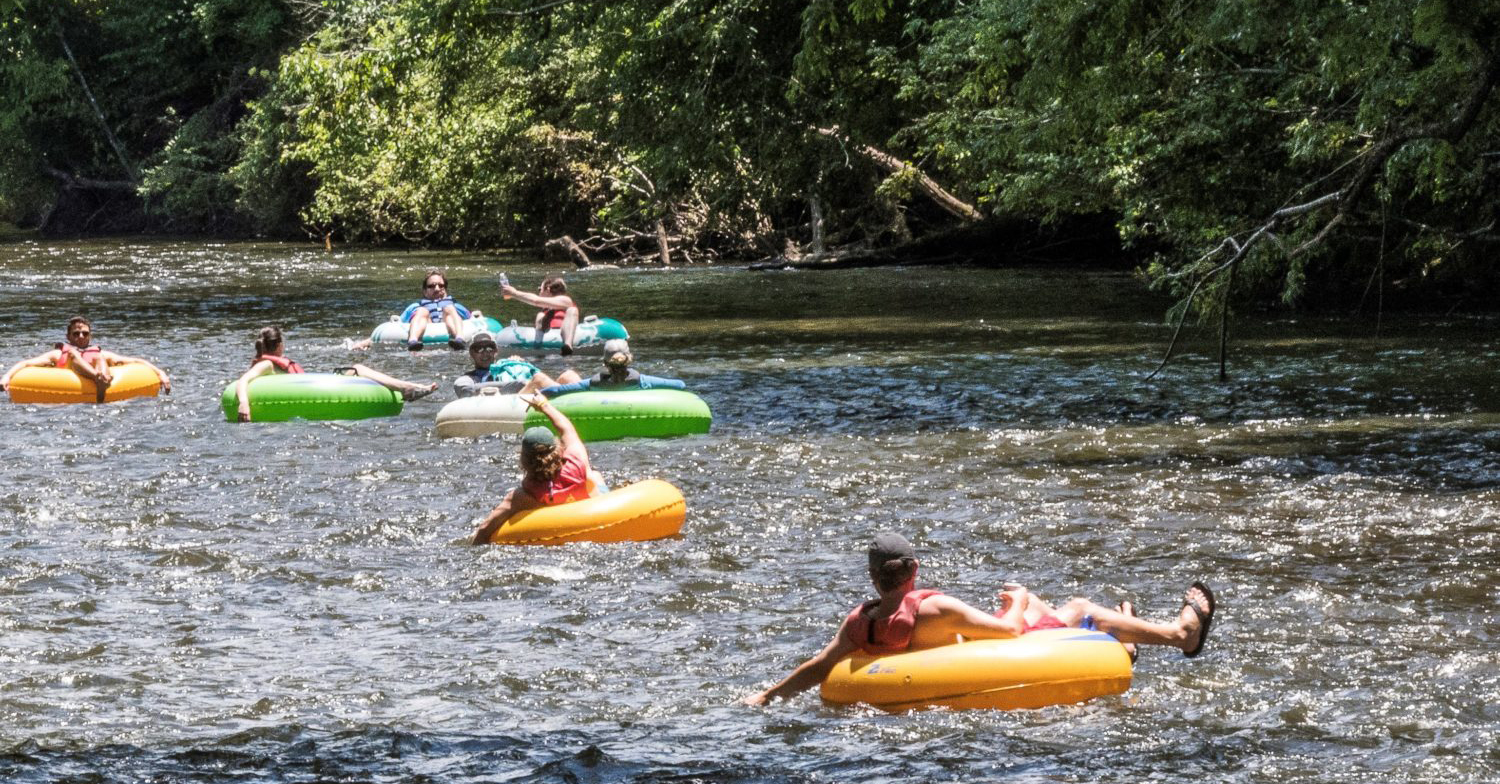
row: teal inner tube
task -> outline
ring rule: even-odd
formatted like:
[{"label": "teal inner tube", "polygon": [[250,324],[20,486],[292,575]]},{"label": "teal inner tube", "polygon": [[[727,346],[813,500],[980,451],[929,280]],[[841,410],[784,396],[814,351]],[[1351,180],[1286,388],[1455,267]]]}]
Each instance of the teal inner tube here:
[{"label": "teal inner tube", "polygon": [[[372,330],[370,338],[373,343],[399,343],[404,344],[407,340],[410,328],[410,323],[401,321],[393,315],[392,320],[379,324]],[[461,322],[460,337],[467,340],[479,331],[500,332],[501,326],[497,319],[481,316],[471,317]],[[440,321],[429,323],[422,337],[422,343],[427,344],[447,343],[450,338],[445,325]]]},{"label": "teal inner tube", "polygon": [[[372,380],[353,376],[323,373],[283,374],[278,373],[253,378],[248,385],[251,421],[285,421],[295,418],[311,420],[348,420],[398,415],[403,407],[403,399],[399,394]],[[238,421],[238,407],[235,395],[235,383],[230,383],[221,394],[221,407],[228,422]]]},{"label": "teal inner tube", "polygon": [[[635,437],[671,437],[709,432],[712,418],[708,405],[695,393],[679,390],[664,389],[638,390],[588,391],[560,395],[552,399],[551,403],[571,420],[583,441],[599,441]],[[532,410],[527,415],[524,426],[551,425],[542,413]]]}]

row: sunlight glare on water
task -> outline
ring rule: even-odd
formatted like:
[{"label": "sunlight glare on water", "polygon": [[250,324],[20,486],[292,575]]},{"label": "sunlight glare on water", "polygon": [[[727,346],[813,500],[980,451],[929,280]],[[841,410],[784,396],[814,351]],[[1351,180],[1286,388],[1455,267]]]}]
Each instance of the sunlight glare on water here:
[{"label": "sunlight glare on water", "polygon": [[[415,298],[425,269],[445,268],[459,300],[508,322],[531,314],[495,294],[498,272],[525,288],[553,269],[531,258],[241,244],[127,241],[0,245],[7,364],[50,348],[73,313],[91,316],[101,346],[150,359],[173,375],[172,395],[99,406],[3,405],[9,453],[1,481],[0,774],[8,781],[750,781],[1491,782],[1500,774],[1500,624],[1494,606],[1500,554],[1500,351],[1493,318],[1386,316],[1379,337],[1363,319],[1264,319],[1236,324],[1229,383],[1217,383],[1206,330],[1158,380],[1145,380],[1166,345],[1165,303],[1140,291],[1130,275],[1102,271],[909,269],[760,274],[732,268],[572,272],[569,286],[587,311],[623,320],[642,371],[684,379],[715,411],[711,435],[592,444],[592,460],[613,486],[658,476],[682,488],[690,509],[682,537],[642,544],[472,549],[461,542],[518,475],[513,438],[438,440],[432,424],[466,358],[458,353],[343,349]],[[1202,658],[1146,650],[1125,695],[1033,711],[931,711],[899,716],[822,705],[813,693],[763,711],[735,704],[825,645],[843,614],[870,594],[862,548],[882,528],[903,531],[920,549],[923,582],[988,609],[1001,582],[1017,579],[1052,600],[1078,593],[1170,618],[1193,578],[1213,584],[1223,607]],[[272,322],[286,329],[288,353],[313,370],[363,362],[396,376],[444,385],[396,417],[349,422],[225,423],[217,396],[250,362],[254,331]]]}]

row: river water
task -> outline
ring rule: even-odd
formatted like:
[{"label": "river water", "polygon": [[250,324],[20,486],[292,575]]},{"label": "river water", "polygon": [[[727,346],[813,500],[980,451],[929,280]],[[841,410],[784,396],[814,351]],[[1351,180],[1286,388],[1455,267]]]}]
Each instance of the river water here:
[{"label": "river water", "polygon": [[[507,320],[527,315],[494,295],[498,271],[529,287],[549,268],[536,259],[439,253],[330,252],[298,246],[115,242],[0,245],[4,362],[48,349],[75,311],[91,316],[101,346],[154,361],[174,377],[172,395],[101,406],[0,406],[8,455],[0,466],[0,776],[8,782],[930,782],[1489,782],[1500,778],[1500,390],[1497,321],[1484,317],[1243,318],[1235,327],[1230,383],[1215,381],[1210,330],[1195,332],[1184,356],[1154,381],[1144,380],[1165,347],[1164,306],[1126,274],[1092,271],[906,269],[763,273],[730,268],[572,273],[570,286],[585,310],[622,319],[643,371],[686,379],[716,413],[710,436],[594,444],[593,462],[613,485],[658,476],[683,489],[690,511],[681,537],[643,544],[510,548],[462,545],[476,521],[516,479],[514,439],[437,440],[432,423],[465,359],[448,351],[351,353],[342,347],[414,298],[426,267],[446,268],[458,299]],[[924,582],[983,606],[1012,578],[1051,598],[1133,599],[1146,615],[1174,615],[1185,585],[1200,577],[1216,588],[1222,606],[1203,657],[1146,650],[1126,695],[1036,711],[931,711],[899,716],[822,705],[814,692],[763,710],[735,704],[822,647],[846,610],[870,594],[861,551],[872,532],[901,530],[920,548]],[[404,378],[443,381],[443,390],[389,419],[230,425],[218,411],[218,392],[248,365],[254,331],[271,322],[286,329],[289,353],[314,370],[361,361]]]}]

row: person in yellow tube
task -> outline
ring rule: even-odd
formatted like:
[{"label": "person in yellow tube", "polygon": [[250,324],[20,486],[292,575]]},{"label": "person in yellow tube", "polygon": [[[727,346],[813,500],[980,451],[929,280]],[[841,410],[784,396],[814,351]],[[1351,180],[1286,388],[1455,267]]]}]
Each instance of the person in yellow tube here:
[{"label": "person in yellow tube", "polygon": [[523,432],[520,456],[520,462],[524,475],[521,486],[508,492],[502,501],[489,513],[470,539],[473,544],[487,544],[499,529],[515,514],[525,510],[582,500],[605,490],[602,478],[591,466],[587,450],[571,421],[542,395],[535,394],[525,398],[527,403],[547,417],[557,432],[543,426],[532,427]]},{"label": "person in yellow tube", "polygon": [[1153,622],[1136,617],[1127,603],[1115,611],[1078,597],[1055,609],[1019,585],[1008,583],[1000,595],[1001,611],[992,615],[932,589],[915,589],[918,562],[913,546],[897,533],[877,533],[868,550],[869,572],[880,598],[863,603],[849,612],[832,641],[776,685],[743,699],[747,705],[764,705],[773,699],[793,696],[824,681],[838,662],[860,651],[874,656],[949,645],[960,639],[997,639],[1017,637],[1039,629],[1075,627],[1093,628],[1111,634],[1130,648],[1137,644],[1177,647],[1188,657],[1198,656],[1206,642],[1215,607],[1214,595],[1206,585],[1196,581],[1186,593],[1182,610],[1173,622]]},{"label": "person in yellow tube", "polygon": [[107,390],[115,379],[109,367],[133,363],[141,364],[155,371],[160,380],[160,390],[170,394],[171,384],[166,373],[146,360],[117,354],[103,349],[92,343],[92,324],[84,316],[75,316],[69,320],[66,329],[66,342],[56,343],[54,349],[34,357],[17,362],[0,377],[0,391],[7,391],[12,375],[26,367],[54,367],[71,369],[96,385],[98,402],[104,402]]}]

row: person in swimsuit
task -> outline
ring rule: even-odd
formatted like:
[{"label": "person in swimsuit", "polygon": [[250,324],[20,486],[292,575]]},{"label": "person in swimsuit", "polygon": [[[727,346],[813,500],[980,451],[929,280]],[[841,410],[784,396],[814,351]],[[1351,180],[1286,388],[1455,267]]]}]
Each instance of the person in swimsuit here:
[{"label": "person in swimsuit", "polygon": [[98,402],[104,402],[107,390],[114,380],[110,367],[130,363],[142,364],[155,371],[159,378],[161,392],[170,393],[171,384],[167,374],[146,360],[113,353],[92,344],[92,325],[84,316],[76,316],[69,320],[66,330],[66,342],[55,344],[54,349],[17,363],[10,367],[0,379],[0,391],[7,390],[12,376],[19,370],[26,367],[57,367],[70,369],[96,384]]},{"label": "person in swimsuit", "polygon": [[520,461],[524,474],[521,486],[509,491],[499,505],[490,511],[471,538],[472,544],[486,544],[514,514],[525,510],[586,499],[604,488],[602,477],[592,469],[587,451],[573,424],[542,395],[527,397],[527,403],[545,415],[557,432],[541,425],[527,429],[522,437]]},{"label": "person in swimsuit", "polygon": [[[251,413],[248,386],[250,381],[262,375],[278,373],[288,373],[299,374],[305,372],[298,363],[285,356],[282,331],[276,326],[269,326],[262,329],[255,341],[256,355],[251,365],[234,384],[237,404],[238,422],[251,422]],[[395,378],[357,363],[351,367],[339,368],[336,372],[369,379],[401,394],[405,401],[414,401],[430,394],[438,388],[436,383],[424,385]]]},{"label": "person in swimsuit", "polygon": [[561,331],[562,346],[560,354],[567,356],[572,354],[576,329],[579,322],[579,308],[568,294],[566,283],[561,276],[552,275],[545,278],[536,294],[521,291],[505,282],[501,286],[502,295],[506,298],[512,298],[524,304],[538,308],[535,324],[536,343],[540,344],[544,333],[556,329]]},{"label": "person in swimsuit", "polygon": [[1106,632],[1127,645],[1159,645],[1180,648],[1188,658],[1198,655],[1206,641],[1215,608],[1213,593],[1199,581],[1187,590],[1179,616],[1172,621],[1154,622],[1138,618],[1126,602],[1118,609],[1109,609],[1080,597],[1054,609],[1017,584],[1007,584],[1000,596],[1001,610],[994,615],[932,590],[917,590],[914,586],[918,562],[913,548],[900,534],[878,533],[868,550],[869,574],[880,597],[857,606],[846,617],[831,643],[777,684],[742,700],[748,705],[764,705],[773,699],[790,697],[824,681],[837,663],[859,651],[877,655],[936,647],[963,640],[1009,638],[1046,628],[1089,627]]}]

